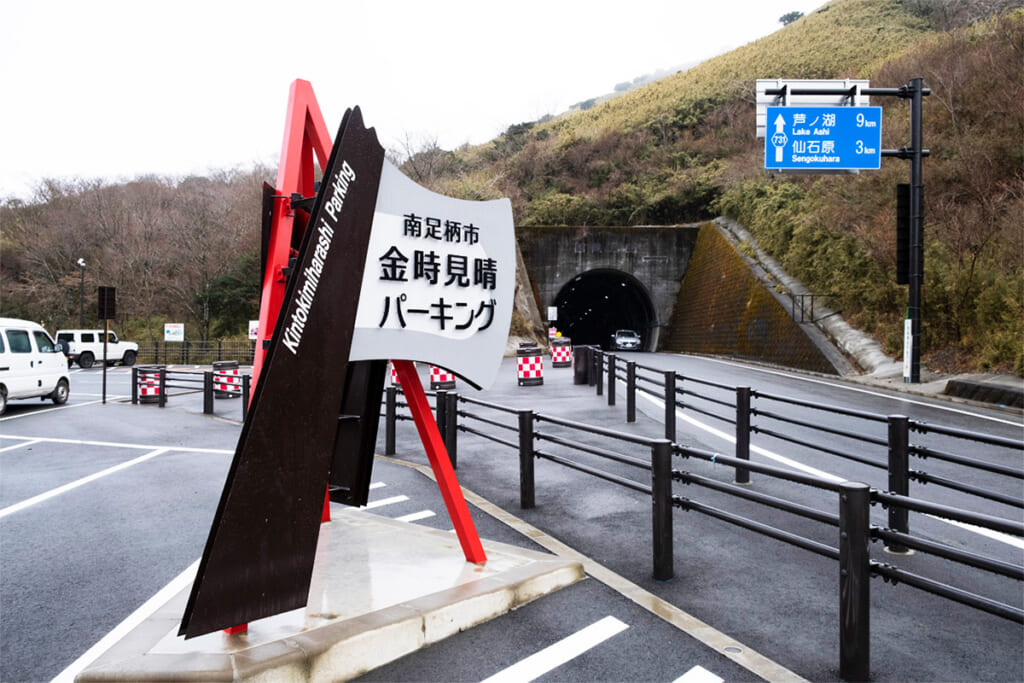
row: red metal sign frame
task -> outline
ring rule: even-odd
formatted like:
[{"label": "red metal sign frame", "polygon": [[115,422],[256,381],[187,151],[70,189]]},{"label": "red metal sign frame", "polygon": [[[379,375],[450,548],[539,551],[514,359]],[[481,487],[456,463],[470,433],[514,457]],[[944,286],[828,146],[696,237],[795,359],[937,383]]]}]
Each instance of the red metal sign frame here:
[{"label": "red metal sign frame", "polygon": [[[289,263],[295,253],[293,245],[300,243],[309,217],[308,213],[291,206],[293,194],[304,198],[314,196],[315,162],[322,168],[326,167],[332,146],[331,138],[309,81],[298,79],[291,83],[280,163],[273,201],[264,267],[259,320],[252,375],[253,387],[258,383],[269,345],[285,300]],[[395,368],[406,394],[413,417],[467,562],[486,563],[486,556],[446,450],[435,423],[420,380],[411,361],[395,360]],[[329,498],[326,491],[321,521],[330,521]],[[229,633],[243,633],[248,625],[242,624],[225,630]]]}]

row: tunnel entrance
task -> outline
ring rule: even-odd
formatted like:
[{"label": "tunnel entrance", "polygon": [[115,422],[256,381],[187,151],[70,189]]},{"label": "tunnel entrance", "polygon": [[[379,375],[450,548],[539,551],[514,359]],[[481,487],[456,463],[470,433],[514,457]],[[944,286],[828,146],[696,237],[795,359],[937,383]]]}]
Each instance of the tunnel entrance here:
[{"label": "tunnel entrance", "polygon": [[561,287],[554,301],[558,311],[556,326],[563,335],[571,338],[574,345],[594,345],[608,349],[612,334],[618,329],[632,329],[641,335],[641,350],[653,351],[654,332],[658,323],[651,298],[643,284],[634,277],[622,271],[610,269],[596,269],[578,275]]}]

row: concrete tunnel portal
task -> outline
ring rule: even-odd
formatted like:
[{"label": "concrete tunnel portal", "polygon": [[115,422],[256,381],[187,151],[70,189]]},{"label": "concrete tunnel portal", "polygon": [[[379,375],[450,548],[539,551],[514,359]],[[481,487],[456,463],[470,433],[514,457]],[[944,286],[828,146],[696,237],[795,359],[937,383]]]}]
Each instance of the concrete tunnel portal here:
[{"label": "concrete tunnel portal", "polygon": [[654,332],[659,323],[650,294],[641,282],[631,275],[615,269],[595,269],[577,275],[562,286],[555,298],[554,304],[557,308],[557,320],[553,324],[565,336],[571,338],[574,345],[594,345],[607,349],[612,335],[618,329],[630,329],[640,333],[642,350],[653,350]]}]

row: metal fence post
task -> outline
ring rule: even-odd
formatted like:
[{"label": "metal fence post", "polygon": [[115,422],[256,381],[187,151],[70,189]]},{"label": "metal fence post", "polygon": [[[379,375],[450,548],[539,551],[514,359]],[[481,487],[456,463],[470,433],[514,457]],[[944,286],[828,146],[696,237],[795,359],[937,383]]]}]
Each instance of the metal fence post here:
[{"label": "metal fence post", "polygon": [[209,371],[204,371],[203,376],[203,410],[204,414],[213,414],[214,410],[213,405],[213,373]]},{"label": "metal fence post", "polygon": [[[903,496],[909,496],[909,420],[907,416],[893,415],[888,417],[888,482],[889,492]],[[908,510],[891,504],[888,509],[888,524],[891,529],[903,533],[909,533]],[[909,549],[902,544],[894,543],[886,547],[891,552],[904,553]]]},{"label": "metal fence post", "polygon": [[626,416],[627,422],[631,423],[636,421],[636,365],[634,361],[627,361],[626,368]]},{"label": "metal fence post", "polygon": [[674,371],[664,371],[664,392],[665,412],[664,416],[665,438],[674,443],[676,439],[676,375]]},{"label": "metal fence post", "polygon": [[616,358],[615,354],[608,354],[608,387],[607,391],[608,399],[608,406],[615,406],[616,398]]},{"label": "metal fence post", "polygon": [[138,367],[132,367],[131,376],[131,402],[134,406],[138,404]]},{"label": "metal fence post", "polygon": [[455,392],[448,392],[445,399],[446,403],[445,415],[446,419],[445,440],[445,444],[453,469],[457,468],[458,399],[458,394]]},{"label": "metal fence post", "polygon": [[587,374],[588,382],[588,386],[595,386],[596,382],[597,360],[596,361],[597,349],[592,346],[588,346],[587,356],[588,370]]},{"label": "metal fence post", "polygon": [[247,374],[242,376],[242,397],[243,399],[241,408],[242,410],[242,418],[243,422],[246,421],[248,408],[250,400],[250,392],[251,376]]},{"label": "metal fence post", "polygon": [[847,681],[868,681],[870,668],[870,588],[869,519],[870,489],[865,483],[845,482],[840,485],[839,506],[840,534],[839,544],[840,564],[839,596],[840,646],[840,679]]},{"label": "metal fence post", "polygon": [[437,425],[442,441],[446,441],[447,413],[446,390],[438,390],[436,394],[435,421]]},{"label": "metal fence post", "polygon": [[385,455],[395,455],[396,418],[397,406],[397,388],[389,385],[386,389],[385,428]]},{"label": "metal fence post", "polygon": [[165,407],[167,398],[166,387],[166,368],[158,368],[159,380],[159,393],[158,406],[162,408]]},{"label": "metal fence post", "polygon": [[519,449],[520,471],[520,505],[522,509],[529,509],[535,506],[534,453],[534,413],[530,410],[519,410],[518,415]]},{"label": "metal fence post", "polygon": [[604,392],[604,355],[603,351],[598,350],[595,352],[596,372],[596,396],[602,396]]},{"label": "metal fence post", "polygon": [[652,447],[652,520],[653,542],[653,578],[662,581],[671,580],[674,576],[673,531],[672,518],[672,478],[671,461],[673,449],[670,440],[657,440]]},{"label": "metal fence post", "polygon": [[[735,458],[750,461],[750,401],[751,391],[749,387],[736,387],[736,429],[735,433],[736,439]],[[750,471],[744,468],[736,468],[734,483],[739,484],[748,484],[750,480]]]}]

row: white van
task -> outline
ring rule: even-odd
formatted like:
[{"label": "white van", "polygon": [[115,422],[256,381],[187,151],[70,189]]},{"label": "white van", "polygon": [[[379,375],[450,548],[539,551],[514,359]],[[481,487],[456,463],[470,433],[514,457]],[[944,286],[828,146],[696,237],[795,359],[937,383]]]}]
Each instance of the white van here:
[{"label": "white van", "polygon": [[56,404],[64,404],[69,396],[68,360],[61,348],[40,325],[30,321],[8,318],[0,318],[0,414],[5,413],[8,400],[38,397],[51,400]]}]

